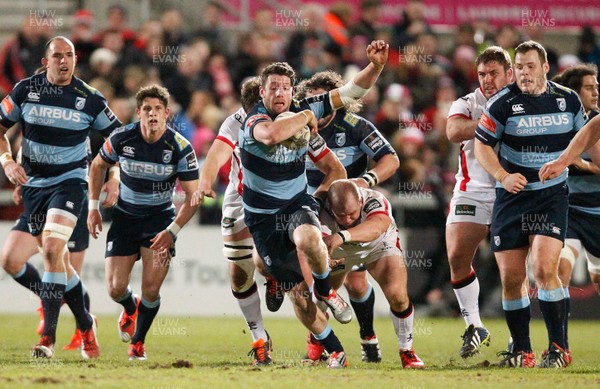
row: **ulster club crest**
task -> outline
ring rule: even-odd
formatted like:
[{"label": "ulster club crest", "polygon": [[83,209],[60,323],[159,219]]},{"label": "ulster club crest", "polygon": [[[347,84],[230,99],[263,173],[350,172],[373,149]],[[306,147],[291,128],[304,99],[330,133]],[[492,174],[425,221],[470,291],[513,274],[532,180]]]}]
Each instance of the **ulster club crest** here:
[{"label": "ulster club crest", "polygon": [[76,101],[75,106],[77,110],[79,110],[83,109],[85,105],[86,99],[82,97],[76,97]]},{"label": "ulster club crest", "polygon": [[565,98],[559,98],[555,99],[557,100],[558,107],[561,111],[565,111],[566,109],[566,102]]},{"label": "ulster club crest", "polygon": [[167,163],[171,162],[172,156],[172,150],[164,150],[163,149],[162,158],[163,163]]}]

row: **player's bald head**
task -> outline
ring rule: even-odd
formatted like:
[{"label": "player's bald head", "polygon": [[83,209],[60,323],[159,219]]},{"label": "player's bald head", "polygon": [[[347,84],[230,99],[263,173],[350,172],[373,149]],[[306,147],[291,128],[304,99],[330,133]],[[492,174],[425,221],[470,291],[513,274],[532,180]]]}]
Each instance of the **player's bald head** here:
[{"label": "player's bald head", "polygon": [[358,186],[351,181],[343,179],[345,180],[337,180],[332,183],[328,191],[328,200],[332,208],[337,208],[343,206],[346,202],[351,201],[360,201],[360,195]]},{"label": "player's bald head", "polygon": [[70,46],[73,52],[75,52],[75,50],[73,42],[68,38],[64,36],[56,36],[47,41],[45,45],[45,51],[46,57],[50,51],[54,48],[55,42],[61,41],[65,43]]}]

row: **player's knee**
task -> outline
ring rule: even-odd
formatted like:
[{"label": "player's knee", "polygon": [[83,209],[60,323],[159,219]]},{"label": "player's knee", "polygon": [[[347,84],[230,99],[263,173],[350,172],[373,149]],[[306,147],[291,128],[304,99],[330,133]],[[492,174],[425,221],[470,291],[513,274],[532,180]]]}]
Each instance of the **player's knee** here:
[{"label": "player's knee", "polygon": [[153,302],[160,297],[160,284],[152,284],[146,285],[142,287],[142,294],[145,300],[149,302]]},{"label": "player's knee", "polygon": [[369,284],[365,276],[363,276],[364,272],[360,272],[360,276],[346,277],[345,282],[344,280],[344,285],[348,292],[350,296],[365,296],[369,290]]},{"label": "player's knee", "polygon": [[309,252],[317,250],[324,247],[320,231],[314,226],[307,224],[305,224],[298,227],[294,230],[294,242],[299,250],[305,252]]},{"label": "player's knee", "polygon": [[596,290],[596,292],[600,294],[600,274],[598,274],[590,272],[590,278]]},{"label": "player's knee", "polygon": [[12,276],[16,274],[23,268],[24,262],[19,260],[13,256],[7,255],[2,255],[0,258],[1,265],[5,272]]},{"label": "player's knee", "polygon": [[521,293],[521,290],[523,286],[524,280],[522,277],[506,276],[502,280],[502,287],[505,294],[513,295],[517,295]]},{"label": "player's knee", "polygon": [[540,284],[543,285],[554,280],[557,275],[557,269],[549,263],[538,261],[533,267],[533,272],[535,280]]},{"label": "player's knee", "polygon": [[238,293],[242,293],[250,289],[254,283],[254,271],[255,267],[252,258],[237,261],[230,266],[230,272],[229,272],[232,290]]}]

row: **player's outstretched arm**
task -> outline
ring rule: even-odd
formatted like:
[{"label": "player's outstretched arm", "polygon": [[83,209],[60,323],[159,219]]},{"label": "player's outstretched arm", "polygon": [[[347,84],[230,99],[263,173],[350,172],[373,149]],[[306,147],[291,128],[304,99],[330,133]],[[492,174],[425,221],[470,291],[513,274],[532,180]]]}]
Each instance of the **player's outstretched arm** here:
[{"label": "player's outstretched arm", "polygon": [[383,156],[376,162],[375,166],[361,177],[352,179],[355,184],[360,187],[367,188],[372,187],[387,180],[396,172],[400,165],[398,155],[389,153]]},{"label": "player's outstretched arm", "polygon": [[202,204],[204,197],[208,197],[215,198],[216,194],[213,189],[213,185],[217,177],[220,168],[228,162],[232,155],[234,150],[231,145],[217,138],[212,144],[207,154],[200,173],[198,188],[192,195],[191,202],[192,206]]},{"label": "player's outstretched arm", "polygon": [[93,238],[97,239],[98,235],[102,230],[102,218],[99,211],[99,198],[104,179],[106,172],[112,165],[107,162],[98,154],[91,163],[88,184],[89,209],[87,223],[88,229]]},{"label": "player's outstretched arm", "polygon": [[363,222],[355,226],[344,231],[345,237],[338,233],[323,237],[323,239],[330,253],[331,253],[345,242],[371,242],[383,234],[388,228],[392,221],[389,216],[381,214],[376,214],[369,217]]},{"label": "player's outstretched arm", "polygon": [[383,69],[388,58],[389,45],[381,40],[377,40],[370,43],[367,47],[367,56],[370,62],[367,66],[354,76],[354,78],[340,88],[335,89],[330,92],[331,106],[336,110],[354,102],[363,97],[367,94],[370,88],[374,85]]},{"label": "player's outstretched arm", "polygon": [[198,179],[187,181],[179,181],[185,193],[185,200],[180,208],[174,221],[164,230],[158,233],[154,238],[150,239],[152,243],[150,248],[159,252],[163,252],[171,247],[175,237],[181,229],[193,216],[198,209],[198,205],[192,205],[192,198],[198,187]]},{"label": "player's outstretched arm", "polygon": [[576,136],[572,139],[567,148],[556,160],[544,164],[539,172],[539,177],[542,183],[546,180],[554,178],[560,175],[568,165],[572,164],[577,157],[583,152],[593,146],[600,138],[600,114],[591,120],[583,127],[579,131]]}]

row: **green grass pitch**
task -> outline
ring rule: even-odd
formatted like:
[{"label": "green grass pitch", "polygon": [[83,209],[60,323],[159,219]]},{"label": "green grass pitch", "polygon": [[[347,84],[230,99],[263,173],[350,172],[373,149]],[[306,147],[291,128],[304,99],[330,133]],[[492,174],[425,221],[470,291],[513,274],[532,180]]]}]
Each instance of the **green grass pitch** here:
[{"label": "green grass pitch", "polygon": [[[265,323],[274,343],[273,366],[260,368],[252,367],[248,355],[251,339],[241,316],[227,316],[210,318],[157,316],[146,340],[148,360],[144,362],[130,362],[127,358],[127,345],[119,340],[116,329],[117,316],[103,316],[99,318],[99,337],[102,353],[101,358],[91,361],[83,361],[79,352],[61,350],[68,341],[74,326],[73,318],[64,310],[60,320],[54,358],[47,360],[30,359],[29,352],[38,339],[35,330],[38,318],[34,315],[0,315],[0,387],[64,388],[68,387],[131,388],[365,388],[373,389],[386,388],[506,388],[515,387],[532,388],[575,388],[600,386],[600,354],[598,350],[600,327],[599,321],[570,321],[570,344],[575,364],[560,370],[538,369],[502,369],[487,365],[497,360],[495,353],[507,347],[508,331],[503,320],[484,320],[492,335],[492,346],[484,348],[480,355],[465,361],[458,356],[464,324],[463,319],[415,318],[414,341],[415,350],[428,366],[424,371],[403,370],[398,355],[398,346],[390,319],[378,318],[375,324],[383,355],[383,362],[379,364],[361,363],[357,322],[346,325],[330,322],[348,353],[349,367],[343,370],[330,370],[323,366],[304,366],[299,362],[305,351],[306,332],[297,320],[272,317],[266,314]],[[532,341],[538,360],[547,343],[545,327],[541,321],[532,321]]]}]

